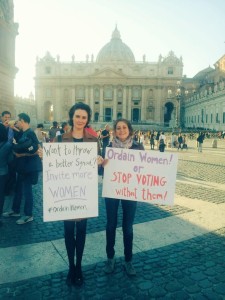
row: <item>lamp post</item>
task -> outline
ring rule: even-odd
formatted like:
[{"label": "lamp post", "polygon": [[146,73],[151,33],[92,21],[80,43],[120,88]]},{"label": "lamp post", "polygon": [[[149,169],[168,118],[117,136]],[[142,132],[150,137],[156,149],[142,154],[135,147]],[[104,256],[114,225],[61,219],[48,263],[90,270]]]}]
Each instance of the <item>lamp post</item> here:
[{"label": "lamp post", "polygon": [[176,115],[176,127],[179,128],[180,126],[180,108],[181,92],[180,85],[180,81],[177,81],[176,97],[177,102]]},{"label": "lamp post", "polygon": [[180,104],[183,104],[182,101],[183,100],[188,96],[188,90],[185,90],[183,86],[182,88],[180,85],[181,82],[179,81],[177,81],[176,98],[177,102],[176,119],[176,126],[179,127],[177,128],[182,127],[182,123],[181,125],[183,114],[182,105]]},{"label": "lamp post", "polygon": [[176,109],[175,114],[175,121],[172,125],[173,127],[178,128],[180,127],[180,102],[181,96],[180,81],[177,81],[177,87],[175,92],[173,94],[172,88],[168,89],[168,97],[172,99],[172,98],[176,99],[176,103],[175,108]]}]

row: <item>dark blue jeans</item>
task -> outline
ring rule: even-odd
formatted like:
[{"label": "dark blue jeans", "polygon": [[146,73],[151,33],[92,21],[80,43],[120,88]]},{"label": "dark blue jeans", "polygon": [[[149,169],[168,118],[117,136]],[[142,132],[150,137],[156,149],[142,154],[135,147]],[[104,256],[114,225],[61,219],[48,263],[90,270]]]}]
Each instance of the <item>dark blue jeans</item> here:
[{"label": "dark blue jeans", "polygon": [[31,177],[29,173],[27,174],[17,174],[16,186],[15,191],[15,197],[14,195],[12,210],[17,213],[20,213],[20,208],[23,195],[25,199],[24,210],[24,214],[27,216],[32,216],[33,206],[33,197],[32,188]]},{"label": "dark blue jeans", "polygon": [[115,250],[114,250],[116,234],[117,221],[118,209],[120,201],[122,206],[123,213],[122,226],[123,233],[124,251],[125,261],[127,262],[132,260],[133,238],[133,225],[136,209],[137,203],[136,201],[124,200],[115,199],[109,198],[105,198],[106,212],[107,216],[106,235],[106,252],[109,259],[113,258],[115,254]]},{"label": "dark blue jeans", "polygon": [[4,202],[5,192],[5,188],[8,176],[7,178],[7,174],[5,175],[0,175],[0,218],[3,210]]}]

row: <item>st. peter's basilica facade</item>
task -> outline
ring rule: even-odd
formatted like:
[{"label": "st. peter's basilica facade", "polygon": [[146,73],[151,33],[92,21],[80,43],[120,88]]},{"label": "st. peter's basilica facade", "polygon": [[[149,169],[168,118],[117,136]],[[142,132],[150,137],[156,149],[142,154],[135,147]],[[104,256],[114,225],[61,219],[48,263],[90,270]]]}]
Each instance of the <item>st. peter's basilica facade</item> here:
[{"label": "st. peter's basilica facade", "polygon": [[96,58],[87,55],[85,61],[77,61],[74,54],[69,62],[61,62],[60,56],[54,57],[47,52],[45,56],[36,60],[35,89],[35,97],[31,96],[27,99],[14,96],[14,79],[18,70],[15,65],[15,54],[16,50],[15,41],[18,34],[18,24],[14,22],[14,11],[13,0],[0,0],[0,113],[5,110],[9,110],[14,118],[21,112],[27,112],[31,117],[33,127],[40,122],[50,123],[55,120],[59,122],[68,120],[68,110],[75,103],[81,101],[90,105],[93,114],[92,119],[96,127],[102,126],[103,122],[110,122],[121,117],[126,118],[142,126],[143,129],[156,128],[201,128],[216,130],[225,130],[225,55],[218,59],[212,67],[210,66],[200,71],[191,79],[183,75],[183,65],[182,58],[178,58],[172,51],[166,56],[159,55],[157,62],[149,62],[144,54],[141,62],[136,61],[131,49],[122,41],[119,29],[115,28],[109,42],[101,48]]},{"label": "st. peter's basilica facade", "polygon": [[147,62],[144,54],[142,62],[136,62],[131,49],[122,41],[120,33],[116,26],[112,34],[110,42],[103,46],[99,52],[96,59],[92,56],[86,56],[86,61],[82,62],[76,61],[74,54],[69,62],[61,62],[59,56],[54,59],[49,52],[42,58],[37,58],[36,65],[35,90],[35,97],[37,105],[37,117],[38,121],[51,121],[55,120],[60,121],[68,119],[68,109],[75,103],[81,101],[90,105],[93,114],[92,118],[94,122],[110,122],[121,117],[126,118],[135,123],[145,123],[163,126],[175,125],[176,118],[180,118],[177,107],[179,103],[176,98],[168,96],[168,90],[175,91],[177,88],[177,82],[180,82],[182,78],[183,67],[182,58],[177,58],[172,51],[165,58],[160,55],[157,62]]}]

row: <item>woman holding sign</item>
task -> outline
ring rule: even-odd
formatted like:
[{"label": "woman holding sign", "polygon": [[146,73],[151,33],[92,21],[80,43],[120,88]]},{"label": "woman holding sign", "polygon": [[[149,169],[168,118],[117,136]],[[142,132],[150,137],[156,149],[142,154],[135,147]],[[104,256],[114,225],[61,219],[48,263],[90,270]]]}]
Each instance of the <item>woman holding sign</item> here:
[{"label": "woman holding sign", "polygon": [[[81,265],[84,248],[85,244],[86,236],[87,219],[77,219],[73,220],[64,220],[64,229],[65,243],[69,264],[69,271],[67,277],[67,284],[72,285],[81,286],[84,282]],[[93,130],[88,129],[88,124],[90,120],[91,116],[91,110],[89,106],[85,103],[79,102],[72,106],[69,112],[69,122],[71,126],[71,131],[65,133],[55,138],[53,142],[71,142],[75,143],[86,142],[94,142],[98,143],[98,140]],[[103,161],[102,157],[98,156],[98,164],[101,164]],[[43,151],[41,148],[39,151],[39,156],[43,157]],[[98,151],[100,154],[100,148],[98,145]]]},{"label": "woman holding sign", "polygon": [[[132,264],[133,233],[133,224],[136,210],[137,202],[132,200],[125,200],[110,198],[105,198],[106,212],[107,216],[106,235],[106,251],[108,260],[104,269],[105,273],[109,274],[113,272],[115,267],[115,257],[114,259],[115,252],[114,248],[115,244],[117,222],[118,208],[121,201],[123,213],[123,219],[122,223],[123,235],[124,247],[125,263],[124,265],[127,275],[131,276],[135,276],[136,272]],[[125,119],[118,119],[114,125],[114,137],[113,141],[109,145],[108,147],[129,149],[144,150],[143,145],[136,142],[133,138],[133,129],[130,122]]]},{"label": "woman holding sign", "polygon": [[[82,259],[85,243],[86,235],[87,219],[83,219],[79,220],[68,220],[64,221],[64,226],[65,242],[69,263],[69,271],[67,277],[67,283],[76,285],[81,286],[84,280],[83,277],[81,265]],[[98,139],[91,131],[87,129],[91,118],[91,110],[89,106],[85,103],[79,102],[72,106],[69,112],[69,122],[72,127],[70,132],[68,132],[62,135],[62,142],[73,142],[77,143],[82,142],[94,142],[98,143]],[[100,164],[103,159],[100,157],[98,157],[98,164]],[[98,147],[98,151],[100,154],[100,147]],[[75,254],[76,256],[76,264],[75,261]],[[76,233],[74,232],[76,227]]]}]

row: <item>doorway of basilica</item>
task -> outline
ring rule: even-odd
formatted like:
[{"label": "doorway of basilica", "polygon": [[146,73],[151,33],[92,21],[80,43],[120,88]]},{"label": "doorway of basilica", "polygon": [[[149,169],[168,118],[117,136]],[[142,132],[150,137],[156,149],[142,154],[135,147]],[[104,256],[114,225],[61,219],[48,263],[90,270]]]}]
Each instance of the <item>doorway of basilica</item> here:
[{"label": "doorway of basilica", "polygon": [[132,110],[132,122],[139,122],[140,116],[140,109],[139,108],[135,108],[133,109]]},{"label": "doorway of basilica", "polygon": [[174,127],[175,125],[175,115],[174,104],[171,102],[167,102],[164,107],[164,126],[169,127]]},{"label": "doorway of basilica", "polygon": [[110,108],[105,108],[105,112],[104,121],[107,122],[111,122],[112,120],[112,109]]}]

